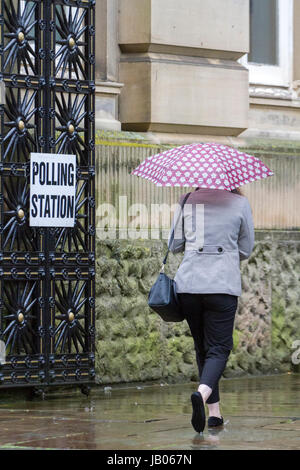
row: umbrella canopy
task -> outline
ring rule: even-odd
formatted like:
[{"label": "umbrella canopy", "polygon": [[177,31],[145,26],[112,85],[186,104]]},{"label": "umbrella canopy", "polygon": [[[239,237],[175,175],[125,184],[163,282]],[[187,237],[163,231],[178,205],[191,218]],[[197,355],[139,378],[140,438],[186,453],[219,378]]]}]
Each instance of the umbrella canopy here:
[{"label": "umbrella canopy", "polygon": [[186,145],[171,149],[147,158],[137,168],[132,171],[132,174],[150,180],[158,186],[181,186],[217,189],[224,189],[230,191],[248,183],[271,176],[274,174],[261,160],[254,156],[249,155],[236,149],[224,145],[213,143],[207,143],[205,144],[196,144]]}]

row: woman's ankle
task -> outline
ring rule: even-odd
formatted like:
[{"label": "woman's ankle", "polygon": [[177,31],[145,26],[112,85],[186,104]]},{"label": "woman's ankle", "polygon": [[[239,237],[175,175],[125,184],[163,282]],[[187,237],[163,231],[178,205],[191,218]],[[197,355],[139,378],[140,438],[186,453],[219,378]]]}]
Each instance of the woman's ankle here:
[{"label": "woman's ankle", "polygon": [[221,414],[220,409],[219,402],[215,402],[217,403],[210,404],[206,403],[208,407],[209,413],[209,417],[213,416],[216,417],[221,418]]},{"label": "woman's ankle", "polygon": [[201,394],[204,404],[212,393],[212,389],[208,386],[204,384],[200,384],[198,388],[198,392]]}]

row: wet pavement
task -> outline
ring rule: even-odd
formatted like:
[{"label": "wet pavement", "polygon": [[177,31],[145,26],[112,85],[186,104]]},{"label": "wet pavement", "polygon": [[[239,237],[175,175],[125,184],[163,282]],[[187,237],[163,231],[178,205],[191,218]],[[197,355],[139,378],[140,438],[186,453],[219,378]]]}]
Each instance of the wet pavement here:
[{"label": "wet pavement", "polygon": [[90,397],[68,392],[51,393],[45,401],[34,400],[30,401],[0,398],[0,449],[111,449],[115,450],[146,449],[150,450],[253,449],[300,449],[300,375],[293,374],[255,378],[223,379],[221,385],[222,413],[226,422],[223,428],[212,430],[205,428],[203,435],[196,434],[190,424],[191,412],[190,395],[196,388],[196,384],[172,385],[141,385],[124,388],[116,387],[104,391],[104,387],[93,389]]}]

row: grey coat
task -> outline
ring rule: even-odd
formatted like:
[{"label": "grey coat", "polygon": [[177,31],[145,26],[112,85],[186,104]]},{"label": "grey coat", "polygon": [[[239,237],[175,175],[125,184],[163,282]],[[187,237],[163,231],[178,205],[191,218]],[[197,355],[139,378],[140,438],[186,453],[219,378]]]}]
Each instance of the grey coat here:
[{"label": "grey coat", "polygon": [[[222,293],[241,296],[241,284],[240,261],[249,258],[254,246],[254,228],[250,204],[246,197],[225,190],[201,188],[191,193],[182,212],[179,203],[175,212],[171,230],[168,241],[171,252],[175,253],[184,251],[184,256],[175,276],[176,285],[178,293]],[[170,245],[170,238],[175,222],[175,236],[173,241]],[[180,202],[182,201],[185,195],[181,195]]]}]

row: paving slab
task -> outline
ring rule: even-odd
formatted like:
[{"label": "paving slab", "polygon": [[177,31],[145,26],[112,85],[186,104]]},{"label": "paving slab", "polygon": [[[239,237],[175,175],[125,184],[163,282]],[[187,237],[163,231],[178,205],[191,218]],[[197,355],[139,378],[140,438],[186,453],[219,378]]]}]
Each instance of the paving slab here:
[{"label": "paving slab", "polygon": [[0,398],[0,449],[57,449],[160,450],[265,449],[273,450],[286,449],[300,449],[300,374],[285,374],[276,376],[242,378],[236,379],[222,379],[220,387],[221,391],[222,411],[226,424],[221,428],[213,429],[205,429],[203,434],[196,434],[190,424],[191,414],[190,395],[198,386],[194,383],[171,385],[163,384],[120,387],[115,386],[107,393],[103,387],[94,388],[89,398],[70,392],[63,392],[49,395],[48,399],[28,401]]}]

